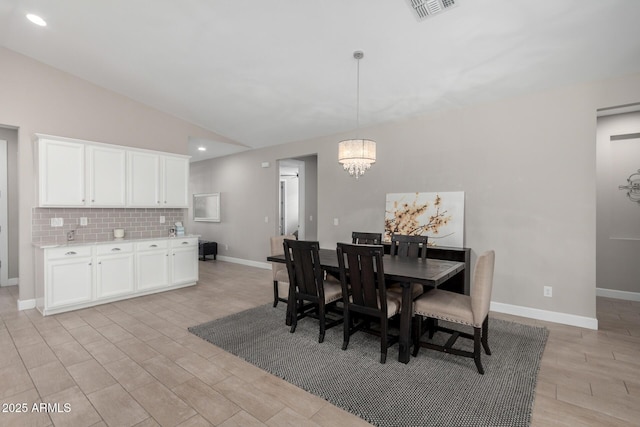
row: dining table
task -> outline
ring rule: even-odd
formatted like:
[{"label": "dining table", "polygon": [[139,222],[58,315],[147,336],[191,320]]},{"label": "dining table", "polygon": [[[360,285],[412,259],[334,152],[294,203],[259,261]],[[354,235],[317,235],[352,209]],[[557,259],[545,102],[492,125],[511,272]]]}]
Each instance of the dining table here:
[{"label": "dining table", "polygon": [[[393,256],[385,254],[383,258],[384,275],[386,280],[399,283],[402,287],[402,295],[400,319],[399,346],[398,361],[404,363],[408,363],[410,359],[411,337],[411,324],[413,309],[413,301],[411,287],[413,283],[417,283],[435,288],[445,285],[448,280],[465,270],[465,262],[427,258],[412,258]],[[321,248],[319,252],[320,264],[326,271],[339,276],[338,258],[336,249],[329,249]],[[287,262],[284,255],[274,255],[268,257],[266,261],[283,263]]]}]

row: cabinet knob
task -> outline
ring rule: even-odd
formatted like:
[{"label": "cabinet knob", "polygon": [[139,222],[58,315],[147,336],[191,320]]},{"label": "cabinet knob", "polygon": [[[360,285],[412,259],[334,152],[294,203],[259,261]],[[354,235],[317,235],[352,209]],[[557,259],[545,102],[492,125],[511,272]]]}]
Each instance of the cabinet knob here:
[{"label": "cabinet knob", "polygon": [[70,251],[68,252],[64,254],[68,256],[72,255],[76,255],[77,253],[73,251]]},{"label": "cabinet knob", "polygon": [[181,243],[183,244],[181,245],[187,245],[190,243],[185,241]]},{"label": "cabinet knob", "polygon": [[165,199],[164,203],[166,204],[167,202]]},{"label": "cabinet knob", "polygon": [[92,203],[96,201],[94,200],[93,198],[91,201]]},{"label": "cabinet knob", "polygon": [[87,264],[90,266],[92,266],[92,263],[90,262]]},{"label": "cabinet knob", "polygon": [[120,251],[121,249],[117,247],[116,248],[112,248],[111,251]]},{"label": "cabinet knob", "polygon": [[153,248],[157,247],[157,245],[155,244],[152,245],[149,246]]}]

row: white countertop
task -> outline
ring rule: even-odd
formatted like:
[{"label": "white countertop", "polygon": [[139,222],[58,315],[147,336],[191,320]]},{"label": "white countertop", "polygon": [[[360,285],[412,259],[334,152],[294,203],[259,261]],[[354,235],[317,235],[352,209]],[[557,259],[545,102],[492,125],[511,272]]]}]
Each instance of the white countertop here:
[{"label": "white countertop", "polygon": [[171,237],[167,236],[161,237],[126,238],[117,239],[113,238],[105,240],[94,241],[82,240],[75,240],[62,243],[54,242],[33,242],[32,245],[38,248],[42,249],[63,247],[84,246],[104,244],[123,242],[137,242],[161,240],[176,240],[186,238],[197,238],[201,235],[188,234],[183,236]]}]

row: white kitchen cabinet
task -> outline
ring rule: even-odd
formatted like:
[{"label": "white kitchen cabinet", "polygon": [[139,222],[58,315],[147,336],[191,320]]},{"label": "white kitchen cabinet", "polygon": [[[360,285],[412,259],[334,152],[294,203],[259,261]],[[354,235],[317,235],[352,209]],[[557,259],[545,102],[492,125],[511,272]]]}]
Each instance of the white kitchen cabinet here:
[{"label": "white kitchen cabinet", "polygon": [[145,152],[130,152],[128,164],[129,188],[128,206],[135,207],[187,208],[188,203],[189,162],[187,157],[161,155]]},{"label": "white kitchen cabinet", "polygon": [[185,237],[135,241],[126,241],[36,249],[35,259],[36,297],[36,307],[45,315],[67,311],[170,289],[193,285],[198,281],[198,237]]},{"label": "white kitchen cabinet", "polygon": [[177,238],[171,241],[171,260],[172,284],[180,284],[198,281],[198,238]]},{"label": "white kitchen cabinet", "polygon": [[162,175],[163,179],[162,184],[163,203],[164,207],[188,207],[189,202],[188,197],[189,171],[189,159],[184,157],[162,156],[163,173]]},{"label": "white kitchen cabinet", "polygon": [[91,247],[75,247],[73,248],[60,248],[48,250],[45,256],[45,303],[47,308],[55,309],[90,302],[93,298],[93,263]]},{"label": "white kitchen cabinet", "polygon": [[85,205],[85,145],[81,143],[51,139],[40,139],[38,143],[39,179],[39,206],[46,207],[72,207]]},{"label": "white kitchen cabinet", "polygon": [[128,196],[127,205],[133,207],[165,207],[161,204],[160,173],[160,155],[152,153],[132,151],[128,153]]},{"label": "white kitchen cabinet", "polygon": [[126,197],[126,152],[124,149],[102,146],[86,145],[87,185],[88,193],[86,196],[86,205],[96,207],[125,207],[127,202]]},{"label": "white kitchen cabinet", "polygon": [[134,264],[134,258],[133,243],[117,243],[113,244],[99,245],[96,248],[97,271],[96,276],[96,299],[107,298],[133,293],[135,289]]},{"label": "white kitchen cabinet", "polygon": [[155,241],[141,242],[136,244],[136,277],[137,291],[147,291],[157,289],[165,288],[170,285],[169,268],[169,251],[167,239],[160,241]]},{"label": "white kitchen cabinet", "polygon": [[189,180],[189,157],[156,151],[131,148],[120,146],[38,134],[38,161],[39,207],[133,207],[156,208],[187,208],[189,204],[188,184]]}]

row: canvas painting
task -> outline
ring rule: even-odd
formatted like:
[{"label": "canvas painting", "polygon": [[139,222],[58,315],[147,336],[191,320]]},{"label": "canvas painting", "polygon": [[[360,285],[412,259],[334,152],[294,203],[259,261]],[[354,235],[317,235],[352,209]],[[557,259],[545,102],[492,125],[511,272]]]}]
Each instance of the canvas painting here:
[{"label": "canvas painting", "polygon": [[384,240],[389,242],[393,233],[408,235],[428,235],[428,246],[441,246],[464,247],[464,192],[417,192],[415,193],[391,193],[386,195],[385,224],[385,231]]}]

